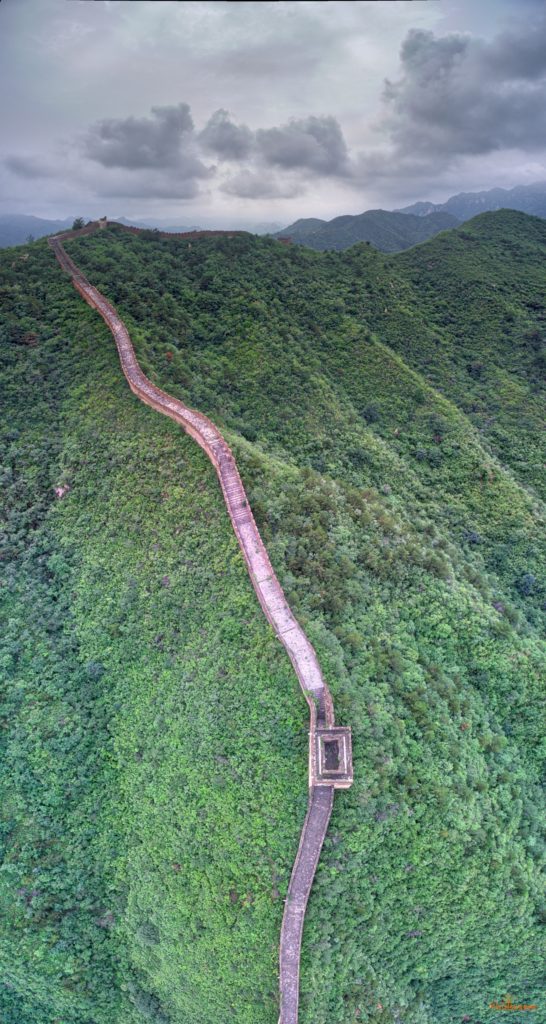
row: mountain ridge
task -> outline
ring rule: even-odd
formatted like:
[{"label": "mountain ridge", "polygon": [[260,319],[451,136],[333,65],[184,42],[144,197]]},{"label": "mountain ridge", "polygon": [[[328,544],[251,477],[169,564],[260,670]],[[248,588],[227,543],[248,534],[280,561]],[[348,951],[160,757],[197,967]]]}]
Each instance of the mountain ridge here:
[{"label": "mountain ridge", "polygon": [[452,214],[462,222],[472,218],[481,212],[491,212],[501,209],[510,209],[536,216],[546,218],[546,182],[538,182],[531,185],[519,185],[510,189],[496,188],[474,192],[458,193],[442,203],[436,203],[421,201],[400,209],[398,212],[426,216],[434,212],[444,212]]},{"label": "mountain ridge", "polygon": [[[26,244],[31,236],[31,241],[71,229],[75,218],[55,219],[42,218],[26,214],[5,214],[0,216],[0,248],[4,248]],[[161,222],[147,221],[122,217],[112,218],[124,225],[138,227],[144,229],[152,229]],[[161,228],[171,232],[188,231],[196,228],[183,225],[170,226]]]},{"label": "mountain ridge", "polygon": [[329,221],[323,221],[317,218],[300,219],[272,236],[277,238],[288,237],[295,243],[304,245],[319,251],[337,251],[345,249],[358,242],[367,242],[383,252],[394,252],[403,250],[426,240],[436,233],[454,227],[459,223],[458,219],[449,213],[433,211],[422,217],[395,211],[387,211],[379,209],[366,211],[358,215],[342,215]]},{"label": "mountain ridge", "polygon": [[[382,254],[364,243],[330,254],[249,235],[179,239],[135,235],[115,227],[67,242],[67,251],[124,319],[144,373],[156,386],[217,421],[239,465],[248,499],[284,590],[315,647],[342,719],[353,724],[355,785],[340,797],[309,905],[303,948],[301,1022],[449,1024],[466,1016],[483,1019],[484,998],[509,990],[537,1002],[541,974],[540,779],[544,598],[544,414],[546,222],[505,210],[483,215],[400,254]],[[277,936],[303,815],[308,764],[301,694],[258,608],[209,459],[178,428],[134,399],[122,378],[112,336],[60,272],[44,241],[0,254],[3,477],[7,515],[1,539],[3,562],[1,664],[8,680],[3,711],[2,835],[8,869],[0,874],[2,963],[10,986],[0,991],[5,1023],[66,1024],[202,1024],[204,1014],[219,1024],[276,1024]]]},{"label": "mountain ridge", "polygon": [[[275,233],[274,237],[291,237],[294,242],[319,250],[341,250],[359,241],[368,241],[381,251],[391,252],[404,250],[422,242],[435,234],[464,222],[483,212],[490,212],[502,209],[512,209],[546,219],[546,183],[539,182],[528,186],[516,186],[511,189],[495,188],[487,191],[460,193],[451,197],[443,203],[420,201],[394,211],[378,210],[369,210],[357,215],[343,215],[328,221],[317,218],[302,218]],[[421,218],[424,222],[421,226],[413,220],[406,224],[396,215]]]}]

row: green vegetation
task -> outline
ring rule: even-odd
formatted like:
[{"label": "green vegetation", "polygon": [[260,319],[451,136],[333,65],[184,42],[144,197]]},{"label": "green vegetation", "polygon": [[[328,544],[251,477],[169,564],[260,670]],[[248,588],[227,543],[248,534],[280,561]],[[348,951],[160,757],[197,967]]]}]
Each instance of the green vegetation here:
[{"label": "green vegetation", "polygon": [[[546,223],[506,212],[484,216],[405,254],[387,258],[363,244],[341,254],[321,254],[245,236],[184,242],[129,235],[115,228],[68,243],[66,249],[126,319],[144,370],[164,388],[215,418],[233,447],[259,524],[288,597],[315,644],[333,693],[338,721],[353,727],[356,784],[338,797],[305,924],[301,1024],[446,1024],[484,1020],[489,1002],[509,991],[521,1002],[540,1002],[540,754],[544,752],[539,683],[544,671],[544,448],[539,426],[545,408],[539,385],[545,328],[543,281]],[[3,867],[0,873],[0,1007],[6,1024],[276,1024],[276,960],[282,907],[306,805],[306,708],[289,663],[261,614],[225,513],[214,472],[202,452],[171,423],[138,403],[123,381],[110,333],[72,288],[43,242],[2,255],[3,478],[8,500],[3,546],[2,618],[7,623],[0,662],[7,684],[3,718]]]},{"label": "green vegetation", "polygon": [[358,242],[368,242],[378,249],[385,252],[394,252],[404,250],[458,224],[458,218],[446,212],[433,212],[422,216],[378,209],[370,210],[358,215],[343,215],[328,221],[312,218],[300,219],[276,234],[277,238],[287,236],[295,242],[319,251],[331,250],[335,251],[344,250]]}]

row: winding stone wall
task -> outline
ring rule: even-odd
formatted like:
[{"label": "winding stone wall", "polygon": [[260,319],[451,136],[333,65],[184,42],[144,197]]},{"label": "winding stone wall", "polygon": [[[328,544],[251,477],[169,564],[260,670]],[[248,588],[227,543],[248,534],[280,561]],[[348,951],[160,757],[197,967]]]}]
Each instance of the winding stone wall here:
[{"label": "winding stone wall", "polygon": [[[253,517],[233,454],[224,438],[211,420],[155,386],[141,370],[126,327],[114,308],[97,289],[92,286],[63,248],[63,240],[91,233],[99,226],[95,223],[79,231],[68,232],[49,238],[49,244],[62,268],[71,276],[74,286],[89,305],[98,311],[108,326],[115,340],[123,372],[131,389],[141,401],[180,424],[206,453],[217,472],[227,509],[255,591],[263,611],[290,658],[310,710],[310,752],[315,750],[316,731],[334,728],[334,709],[330,692],[322,674],[314,649],[289,607]],[[280,972],[280,1024],[297,1024],[298,1016],[300,951],[305,911],[333,805],[334,787],[351,785],[352,777],[351,765],[343,781],[318,784],[313,768],[315,761],[313,753],[310,757],[309,802],[287,895],[281,931],[279,962]],[[350,730],[344,731],[350,743]]]}]

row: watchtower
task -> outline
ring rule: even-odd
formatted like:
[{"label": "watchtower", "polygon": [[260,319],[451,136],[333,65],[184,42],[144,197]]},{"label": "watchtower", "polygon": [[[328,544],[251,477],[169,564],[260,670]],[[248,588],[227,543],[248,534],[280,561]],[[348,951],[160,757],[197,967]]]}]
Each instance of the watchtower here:
[{"label": "watchtower", "polygon": [[331,786],[335,788],[348,788],[352,785],[353,779],[351,729],[347,727],[333,727],[328,729],[318,729],[310,735],[310,751],[309,778],[310,786]]},{"label": "watchtower", "polygon": [[99,229],[103,229],[107,228],[107,217],[105,216],[98,220]]}]

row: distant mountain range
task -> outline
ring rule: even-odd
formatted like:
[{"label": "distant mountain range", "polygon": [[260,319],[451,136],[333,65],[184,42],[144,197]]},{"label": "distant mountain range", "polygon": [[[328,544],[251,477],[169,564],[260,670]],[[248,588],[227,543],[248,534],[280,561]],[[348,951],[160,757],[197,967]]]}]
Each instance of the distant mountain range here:
[{"label": "distant mountain range", "polygon": [[[33,240],[71,228],[75,218],[71,217],[63,220],[50,220],[23,214],[0,215],[0,248],[24,244],[31,236]],[[165,225],[161,222],[143,221],[121,217],[114,218],[120,223],[137,227],[148,228],[160,227],[163,231],[182,232],[196,229],[197,225]]]},{"label": "distant mountain range", "polygon": [[[302,244],[317,250],[342,250],[364,240],[383,252],[393,252],[407,249],[480,213],[502,209],[512,209],[546,219],[546,181],[507,189],[499,188],[478,192],[459,193],[443,203],[420,201],[395,211],[369,210],[357,215],[343,215],[328,221],[317,218],[299,219],[282,230],[272,231],[276,225],[239,223],[237,227],[257,234],[269,233],[278,238],[289,236],[294,243]],[[70,228],[74,219],[50,220],[23,214],[0,215],[0,248],[24,244],[30,236],[35,239]],[[207,227],[213,228],[226,225],[215,225],[205,218],[206,223],[189,225],[171,224],[163,220],[140,220],[115,217],[118,222],[143,228],[159,228],[164,231],[181,232]]]},{"label": "distant mountain range", "polygon": [[337,217],[329,222],[314,218],[300,219],[274,235],[278,238],[290,237],[293,242],[305,245],[317,250],[343,250],[358,242],[365,241],[382,251],[391,252],[403,250],[426,240],[439,232],[456,226],[459,222],[457,218],[449,213],[433,212],[423,215],[408,214],[404,212],[393,212],[378,209],[367,211],[359,215],[346,215]]},{"label": "distant mountain range", "polygon": [[50,220],[28,215],[11,214],[0,216],[0,248],[23,244],[32,236],[33,239],[39,238],[45,235],[65,230],[72,225],[74,218],[63,220]]},{"label": "distant mountain range", "polygon": [[[0,215],[0,248],[23,244],[27,242],[30,235],[33,240],[71,228],[75,217],[71,217],[64,220],[50,220],[23,214],[11,214],[9,215]],[[186,225],[182,224],[173,224],[165,220],[139,220],[116,216],[111,219],[120,223],[146,229],[154,228],[173,233],[204,229],[231,226],[222,223],[218,224],[207,217],[203,218],[203,223]],[[250,223],[242,222],[236,227],[257,234],[270,234],[280,227],[279,223],[266,222],[260,223]]]},{"label": "distant mountain range", "polygon": [[427,217],[432,213],[449,213],[461,221],[465,221],[483,212],[505,209],[511,209],[541,217],[546,219],[546,181],[524,186],[517,186],[511,189],[495,188],[487,191],[463,193],[450,197],[445,203],[437,204],[430,202],[417,202],[396,212]]},{"label": "distant mountain range", "polygon": [[481,213],[506,208],[546,218],[546,182],[524,186],[517,186],[509,190],[500,188],[474,193],[461,193],[440,204],[429,202],[418,202],[396,211],[373,210],[357,215],[339,216],[328,222],[317,218],[300,219],[277,233],[275,237],[290,237],[292,241],[319,250],[342,250],[360,241],[370,242],[375,248],[387,252],[399,251],[408,248]]}]

